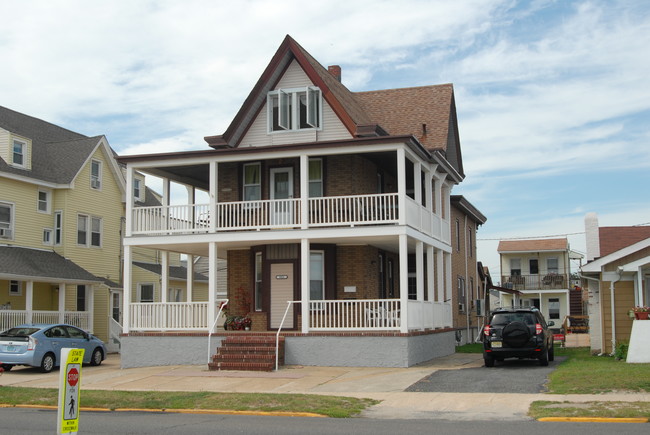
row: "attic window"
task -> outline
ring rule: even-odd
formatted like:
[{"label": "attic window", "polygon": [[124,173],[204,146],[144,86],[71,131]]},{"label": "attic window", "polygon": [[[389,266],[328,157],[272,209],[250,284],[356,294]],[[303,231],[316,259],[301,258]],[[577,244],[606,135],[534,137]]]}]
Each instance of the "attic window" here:
[{"label": "attic window", "polygon": [[14,139],[13,148],[13,161],[12,159],[14,165],[24,167],[25,165],[25,147],[26,149],[25,143],[15,140]]},{"label": "attic window", "polygon": [[269,131],[270,132],[312,129],[321,127],[322,109],[322,101],[320,88],[309,86],[304,88],[281,89],[269,92],[267,103],[269,109],[268,113]]}]

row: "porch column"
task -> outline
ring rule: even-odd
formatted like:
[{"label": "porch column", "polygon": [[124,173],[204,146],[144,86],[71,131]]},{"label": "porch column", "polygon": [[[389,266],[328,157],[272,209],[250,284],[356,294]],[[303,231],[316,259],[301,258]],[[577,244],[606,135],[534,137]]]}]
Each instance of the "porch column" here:
[{"label": "porch column", "polygon": [[420,322],[419,329],[423,330],[425,329],[424,302],[424,271],[423,273],[424,251],[423,242],[418,240],[416,243],[416,253],[415,257],[416,263],[416,298],[419,303],[420,307]]},{"label": "porch column", "polygon": [[422,173],[421,164],[419,161],[413,164],[414,190],[415,201],[416,201],[418,205],[422,205],[422,185],[421,181]]},{"label": "porch column", "polygon": [[446,303],[444,290],[445,286],[445,282],[444,255],[444,251],[440,250],[437,250],[436,257],[437,266],[436,264],[437,276],[437,301],[441,303]]},{"label": "porch column", "polygon": [[33,313],[33,281],[26,281],[26,323],[32,323]]},{"label": "porch column", "polygon": [[301,270],[300,282],[301,294],[301,329],[302,333],[308,333],[310,321],[309,317],[310,309],[309,311],[310,299],[310,246],[309,239],[301,239],[301,262],[300,266]]},{"label": "porch column", "polygon": [[[133,167],[129,164],[127,164],[126,173],[126,211],[125,209],[126,217],[126,225],[125,227],[126,237],[132,236],[133,222],[133,207],[134,203],[133,194],[133,185],[134,171]],[[142,186],[143,190],[146,187]]]},{"label": "porch column", "polygon": [[187,253],[187,266],[186,289],[186,302],[192,302],[193,298],[193,288],[194,266],[194,256]]},{"label": "porch column", "polygon": [[162,197],[162,201],[164,222],[164,226],[165,230],[170,229],[170,221],[171,219],[169,207],[170,203],[170,180],[167,178],[163,178],[162,181],[163,182],[162,189],[163,190]]},{"label": "porch column", "polygon": [[439,178],[435,177],[435,193],[434,191],[435,199],[435,206],[436,214],[442,218],[444,217],[442,211],[442,182]]},{"label": "porch column", "polygon": [[87,298],[86,305],[86,309],[88,312],[88,328],[90,332],[94,332],[94,300],[95,284],[89,284],[86,286],[88,290],[86,293]]},{"label": "porch column", "polygon": [[[445,261],[445,272],[446,278],[445,293],[447,300],[452,301],[452,285],[453,281],[452,276],[452,256],[448,253],[444,253]],[[448,318],[446,320],[447,324],[444,326],[450,326],[453,324],[452,317],[452,310],[450,310]]]},{"label": "porch column", "polygon": [[216,161],[210,161],[209,186],[209,202],[209,232],[212,233],[216,231],[218,218],[217,212],[218,192],[218,165]]},{"label": "porch column", "polygon": [[302,229],[307,229],[309,225],[309,165],[308,156],[304,154],[300,156],[300,197],[301,211],[300,216]]},{"label": "porch column", "polygon": [[399,270],[400,304],[401,315],[400,332],[404,333],[408,333],[408,253],[407,236],[404,234],[399,234]]},{"label": "porch column", "polygon": [[646,306],[650,305],[650,301],[644,301],[643,292],[643,267],[639,266],[636,271],[635,276],[635,306]]},{"label": "porch column", "polygon": [[130,317],[131,311],[130,311],[132,288],[132,262],[131,257],[132,249],[130,245],[124,245],[124,254],[123,291],[124,291],[123,302],[124,307],[122,315],[123,322],[123,333],[128,335],[130,328]]},{"label": "porch column", "polygon": [[433,175],[431,171],[427,171],[425,177],[425,190],[424,194],[426,199],[426,209],[432,213],[433,213],[434,207],[433,200],[434,202],[432,185]]},{"label": "porch column", "polygon": [[427,270],[427,300],[433,303],[434,299],[434,247],[428,244],[426,248]]},{"label": "porch column", "polygon": [[196,204],[196,200],[195,196],[196,190],[194,186],[189,185],[185,185],[187,193],[188,200],[188,204],[190,207],[190,214],[189,218],[190,220],[190,224],[192,228],[197,228]]},{"label": "porch column", "polygon": [[217,312],[216,300],[217,288],[217,280],[218,276],[217,269],[217,242],[209,242],[208,273],[209,282],[208,299],[208,329],[211,333],[214,325]]},{"label": "porch column", "polygon": [[399,225],[406,225],[406,171],[405,152],[403,148],[398,148],[397,153],[397,176],[398,198],[399,221]]},{"label": "porch column", "polygon": [[169,274],[169,251],[161,251],[161,291],[160,300],[163,304],[168,302]]},{"label": "porch column", "polygon": [[59,283],[58,286],[58,303],[59,319],[59,323],[65,323],[65,297],[66,293],[65,291],[66,287],[65,283]]}]

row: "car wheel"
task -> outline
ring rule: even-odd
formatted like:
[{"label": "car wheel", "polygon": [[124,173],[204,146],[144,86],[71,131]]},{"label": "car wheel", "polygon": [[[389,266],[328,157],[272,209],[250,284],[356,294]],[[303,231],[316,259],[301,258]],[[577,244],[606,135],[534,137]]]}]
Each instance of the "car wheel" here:
[{"label": "car wheel", "polygon": [[50,353],[48,353],[43,357],[40,368],[42,373],[48,373],[52,371],[54,367],[55,363],[54,355]]},{"label": "car wheel", "polygon": [[502,332],[502,336],[503,340],[507,347],[511,347],[518,348],[523,347],[529,340],[531,336],[530,331],[528,326],[522,322],[511,322],[503,328]]},{"label": "car wheel", "polygon": [[103,354],[101,350],[102,349],[96,348],[93,352],[90,362],[91,366],[98,366],[102,363],[103,359]]},{"label": "car wheel", "polygon": [[9,364],[2,364],[2,369],[7,372],[11,370],[13,367],[13,365]]},{"label": "car wheel", "polygon": [[548,360],[550,361],[554,361],[554,346],[553,343],[549,349],[548,354]]},{"label": "car wheel", "polygon": [[484,358],[485,367],[494,367],[495,361],[493,357],[488,355],[485,355]]},{"label": "car wheel", "polygon": [[548,366],[549,364],[549,353],[548,349],[544,348],[544,349],[542,352],[542,354],[539,359],[541,367],[542,366]]}]

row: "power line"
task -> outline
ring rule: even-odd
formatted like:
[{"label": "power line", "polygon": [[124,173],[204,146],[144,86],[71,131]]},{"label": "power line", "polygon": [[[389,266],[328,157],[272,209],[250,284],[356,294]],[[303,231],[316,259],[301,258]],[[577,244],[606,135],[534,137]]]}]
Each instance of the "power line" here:
[{"label": "power line", "polygon": [[568,233],[551,235],[537,236],[512,237],[506,238],[500,238],[484,239],[482,238],[476,240],[478,241],[492,241],[511,240],[534,239],[539,239],[564,236],[575,235],[585,234],[585,232],[584,231],[580,232]]}]

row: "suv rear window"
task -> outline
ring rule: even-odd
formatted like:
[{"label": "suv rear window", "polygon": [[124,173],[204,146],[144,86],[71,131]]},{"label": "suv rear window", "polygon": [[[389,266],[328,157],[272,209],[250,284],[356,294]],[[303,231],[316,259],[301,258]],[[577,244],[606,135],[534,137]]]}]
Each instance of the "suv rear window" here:
[{"label": "suv rear window", "polygon": [[526,313],[522,312],[520,313],[516,312],[514,313],[498,313],[493,316],[491,323],[493,325],[505,325],[512,322],[520,322],[524,323],[528,325],[534,325],[536,322],[535,316],[531,313]]}]

